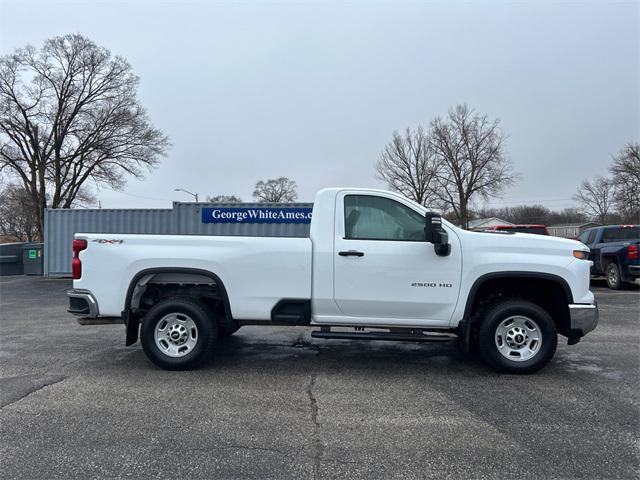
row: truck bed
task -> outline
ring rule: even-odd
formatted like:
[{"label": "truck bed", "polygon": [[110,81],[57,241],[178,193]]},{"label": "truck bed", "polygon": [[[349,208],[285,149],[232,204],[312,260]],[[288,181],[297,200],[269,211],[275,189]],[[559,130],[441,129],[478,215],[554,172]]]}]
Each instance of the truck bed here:
[{"label": "truck bed", "polygon": [[78,289],[88,288],[100,299],[99,312],[101,316],[121,316],[127,291],[135,275],[147,269],[167,268],[184,268],[201,269],[216,273],[224,282],[234,318],[250,320],[269,320],[268,314],[280,299],[311,299],[311,287],[312,242],[308,238],[214,236],[91,234],[79,233],[74,238],[87,240],[87,249],[79,253],[82,264],[82,277],[73,284]]}]

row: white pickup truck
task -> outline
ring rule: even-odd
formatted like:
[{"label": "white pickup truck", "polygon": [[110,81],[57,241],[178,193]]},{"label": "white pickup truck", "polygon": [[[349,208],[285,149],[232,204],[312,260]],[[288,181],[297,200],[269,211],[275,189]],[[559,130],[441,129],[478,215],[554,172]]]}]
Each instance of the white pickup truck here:
[{"label": "white pickup truck", "polygon": [[436,214],[398,194],[381,190],[333,188],[319,191],[314,202],[309,238],[226,236],[76,234],[73,247],[73,290],[69,290],[70,312],[80,317],[80,324],[123,322],[126,326],[126,345],[134,344],[140,336],[143,349],[151,361],[164,369],[189,369],[201,364],[218,338],[232,334],[243,325],[315,325],[312,337],[321,338],[439,342],[456,340],[465,349],[476,348],[489,365],[502,372],[529,373],[539,370],[554,356],[559,333],[572,345],[598,325],[598,307],[589,288],[590,265],[587,246],[576,241],[539,235],[471,232],[455,227]]}]

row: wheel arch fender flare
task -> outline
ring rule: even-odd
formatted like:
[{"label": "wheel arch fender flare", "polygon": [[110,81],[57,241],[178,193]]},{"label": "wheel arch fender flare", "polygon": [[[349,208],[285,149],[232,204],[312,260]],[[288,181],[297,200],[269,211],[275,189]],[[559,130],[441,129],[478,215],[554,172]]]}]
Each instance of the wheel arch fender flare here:
[{"label": "wheel arch fender flare", "polygon": [[215,284],[219,291],[219,295],[224,307],[225,313],[229,318],[233,318],[227,290],[221,278],[216,274],[208,270],[194,268],[178,267],[157,267],[144,269],[136,273],[131,280],[127,289],[122,317],[126,326],[126,346],[134,344],[138,339],[139,323],[139,319],[137,315],[133,315],[132,302],[139,287],[138,283],[147,275],[150,281],[153,276],[160,274],[193,275],[205,277],[212,280]]},{"label": "wheel arch fender flare", "polygon": [[467,297],[462,321],[460,323],[459,334],[465,348],[468,350],[470,345],[471,324],[473,309],[477,295],[481,287],[489,281],[512,278],[523,279],[531,279],[551,281],[559,285],[563,289],[568,303],[573,303],[573,295],[569,285],[565,279],[558,275],[543,272],[529,271],[502,271],[487,273],[480,276],[475,280],[470,289]]},{"label": "wheel arch fender flare", "polygon": [[611,263],[615,263],[620,269],[621,265],[621,264],[619,256],[612,252],[602,253],[602,260],[603,270],[606,274],[606,267]]}]

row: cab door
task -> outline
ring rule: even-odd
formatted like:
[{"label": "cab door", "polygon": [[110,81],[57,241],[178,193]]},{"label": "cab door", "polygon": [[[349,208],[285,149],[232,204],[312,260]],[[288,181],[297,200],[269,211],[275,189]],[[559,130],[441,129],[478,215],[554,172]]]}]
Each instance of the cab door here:
[{"label": "cab door", "polygon": [[374,319],[385,319],[385,323],[440,325],[447,325],[456,305],[461,279],[461,254],[458,239],[452,229],[447,229],[452,246],[450,255],[444,257],[436,255],[432,244],[425,241],[424,224],[424,213],[403,197],[382,193],[356,193],[342,192],[337,196],[334,248],[334,299],[340,311],[346,316],[361,320],[364,324]]}]

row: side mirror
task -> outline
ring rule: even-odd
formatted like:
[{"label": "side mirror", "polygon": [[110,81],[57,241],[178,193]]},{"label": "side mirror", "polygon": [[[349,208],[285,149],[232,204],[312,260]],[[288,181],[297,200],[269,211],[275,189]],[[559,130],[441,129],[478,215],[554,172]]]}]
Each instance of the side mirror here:
[{"label": "side mirror", "polygon": [[426,241],[433,244],[435,253],[439,256],[448,256],[451,250],[451,246],[448,242],[448,235],[442,226],[442,220],[440,215],[432,212],[428,212],[425,217],[425,229],[424,227]]}]

